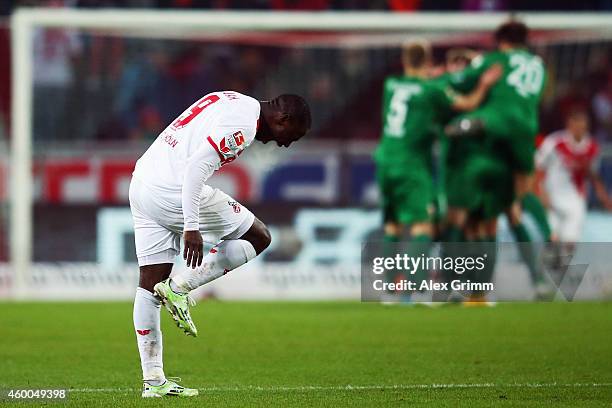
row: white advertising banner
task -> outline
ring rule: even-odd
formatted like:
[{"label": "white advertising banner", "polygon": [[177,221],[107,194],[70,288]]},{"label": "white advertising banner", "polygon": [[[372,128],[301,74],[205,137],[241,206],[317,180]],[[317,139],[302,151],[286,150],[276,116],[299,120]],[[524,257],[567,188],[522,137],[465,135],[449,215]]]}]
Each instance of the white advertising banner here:
[{"label": "white advertising banner", "polygon": [[[363,244],[374,231],[380,228],[380,213],[375,210],[351,209],[303,209],[298,212],[291,227],[302,243],[291,261],[269,261],[258,258],[198,291],[195,297],[212,297],[222,299],[297,300],[318,300],[359,299],[361,292],[361,252]],[[98,262],[76,263],[35,263],[26,298],[68,300],[127,300],[132,298],[138,279],[138,268],[136,264],[123,262],[123,248],[118,243],[130,236],[132,225],[128,208],[101,209],[98,218]],[[497,262],[503,262],[503,268],[498,267],[494,279],[498,288],[495,293],[497,300],[531,300],[534,292],[527,269],[517,256],[503,256]],[[602,299],[612,296],[612,275],[592,267],[592,271],[577,283],[572,299]],[[584,239],[602,243],[605,237],[597,235],[597,231],[612,231],[612,215],[593,213],[587,218]],[[0,266],[0,298],[11,298],[12,277],[9,263]],[[272,225],[273,245],[271,251],[283,240],[278,228]],[[333,238],[321,237],[316,233],[322,228],[335,231]],[[500,238],[509,236],[506,225],[503,221],[500,225]],[[174,273],[184,267],[182,259],[177,258]],[[573,258],[581,257],[578,252]]]}]

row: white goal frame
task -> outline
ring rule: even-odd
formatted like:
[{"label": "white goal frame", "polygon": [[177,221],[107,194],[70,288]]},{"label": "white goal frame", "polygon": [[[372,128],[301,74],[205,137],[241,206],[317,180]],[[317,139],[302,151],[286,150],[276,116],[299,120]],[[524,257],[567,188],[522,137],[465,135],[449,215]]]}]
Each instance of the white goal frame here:
[{"label": "white goal frame", "polygon": [[[377,12],[274,12],[190,11],[105,9],[101,10],[22,8],[16,10],[11,17],[12,43],[12,118],[10,175],[11,179],[10,206],[10,259],[14,285],[13,295],[17,298],[26,297],[32,262],[33,222],[32,128],[33,92],[33,30],[38,27],[56,27],[109,30],[138,30],[149,29],[147,36],[153,38],[163,38],[165,33],[193,33],[212,31],[267,31],[300,30],[379,32],[400,32],[406,30],[423,30],[468,31],[491,30],[509,17],[509,13],[399,13]],[[612,13],[517,13],[519,17],[531,27],[537,29],[570,29],[609,30],[612,25]]]}]

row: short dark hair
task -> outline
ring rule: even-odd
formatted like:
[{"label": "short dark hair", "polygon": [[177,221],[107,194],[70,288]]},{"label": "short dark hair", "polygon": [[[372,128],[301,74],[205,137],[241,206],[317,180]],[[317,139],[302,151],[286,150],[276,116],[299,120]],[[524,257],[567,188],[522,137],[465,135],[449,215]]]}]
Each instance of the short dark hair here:
[{"label": "short dark hair", "polygon": [[309,106],[305,99],[298,95],[290,94],[283,94],[274,99],[281,112],[288,115],[295,124],[306,129],[310,129],[312,120]]},{"label": "short dark hair", "polygon": [[567,121],[579,119],[584,119],[589,120],[589,113],[585,108],[579,107],[575,107],[568,112],[565,119]]},{"label": "short dark hair", "polygon": [[529,31],[527,26],[522,22],[514,20],[511,20],[499,26],[495,32],[495,39],[497,43],[504,42],[517,45],[527,45]]},{"label": "short dark hair", "polygon": [[402,58],[404,64],[412,68],[420,68],[425,65],[430,52],[429,48],[422,42],[410,42],[403,45]]}]

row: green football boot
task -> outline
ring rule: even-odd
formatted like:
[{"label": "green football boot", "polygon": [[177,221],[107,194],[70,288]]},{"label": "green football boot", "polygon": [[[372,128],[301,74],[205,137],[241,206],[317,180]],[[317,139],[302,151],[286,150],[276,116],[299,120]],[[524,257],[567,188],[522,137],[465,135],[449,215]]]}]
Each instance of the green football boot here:
[{"label": "green football boot", "polygon": [[177,324],[179,328],[183,329],[186,334],[196,337],[197,335],[197,329],[190,316],[189,307],[195,305],[195,301],[187,294],[180,294],[173,291],[169,285],[170,279],[165,279],[167,280],[157,283],[154,287],[154,293],[160,298],[161,302],[169,312]]},{"label": "green football boot", "polygon": [[163,384],[155,386],[156,385],[151,385],[146,382],[143,383],[142,398],[154,398],[167,396],[186,397],[198,396],[198,389],[185,388],[177,383],[181,381],[178,377],[173,379],[167,379]]}]

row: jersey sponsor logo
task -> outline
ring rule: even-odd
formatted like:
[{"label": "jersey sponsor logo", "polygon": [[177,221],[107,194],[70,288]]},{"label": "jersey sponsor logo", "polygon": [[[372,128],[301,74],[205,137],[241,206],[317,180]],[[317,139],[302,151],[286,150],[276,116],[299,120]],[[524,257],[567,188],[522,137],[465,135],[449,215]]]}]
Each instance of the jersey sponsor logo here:
[{"label": "jersey sponsor logo", "polygon": [[221,152],[227,155],[237,150],[244,145],[244,136],[241,131],[239,131],[221,140],[219,148],[220,148]]},{"label": "jersey sponsor logo", "polygon": [[470,64],[473,68],[478,69],[484,63],[484,59],[483,55],[478,55],[472,59]]},{"label": "jersey sponsor logo", "polygon": [[209,135],[207,138],[207,140],[209,143],[217,153],[219,157],[221,165],[222,166],[233,161],[237,158],[237,155],[241,155],[242,151],[238,151],[236,156],[226,156],[216,144]]},{"label": "jersey sponsor logo", "polygon": [[235,201],[228,201],[228,205],[232,206],[235,213],[240,213],[241,209],[240,204]]}]

